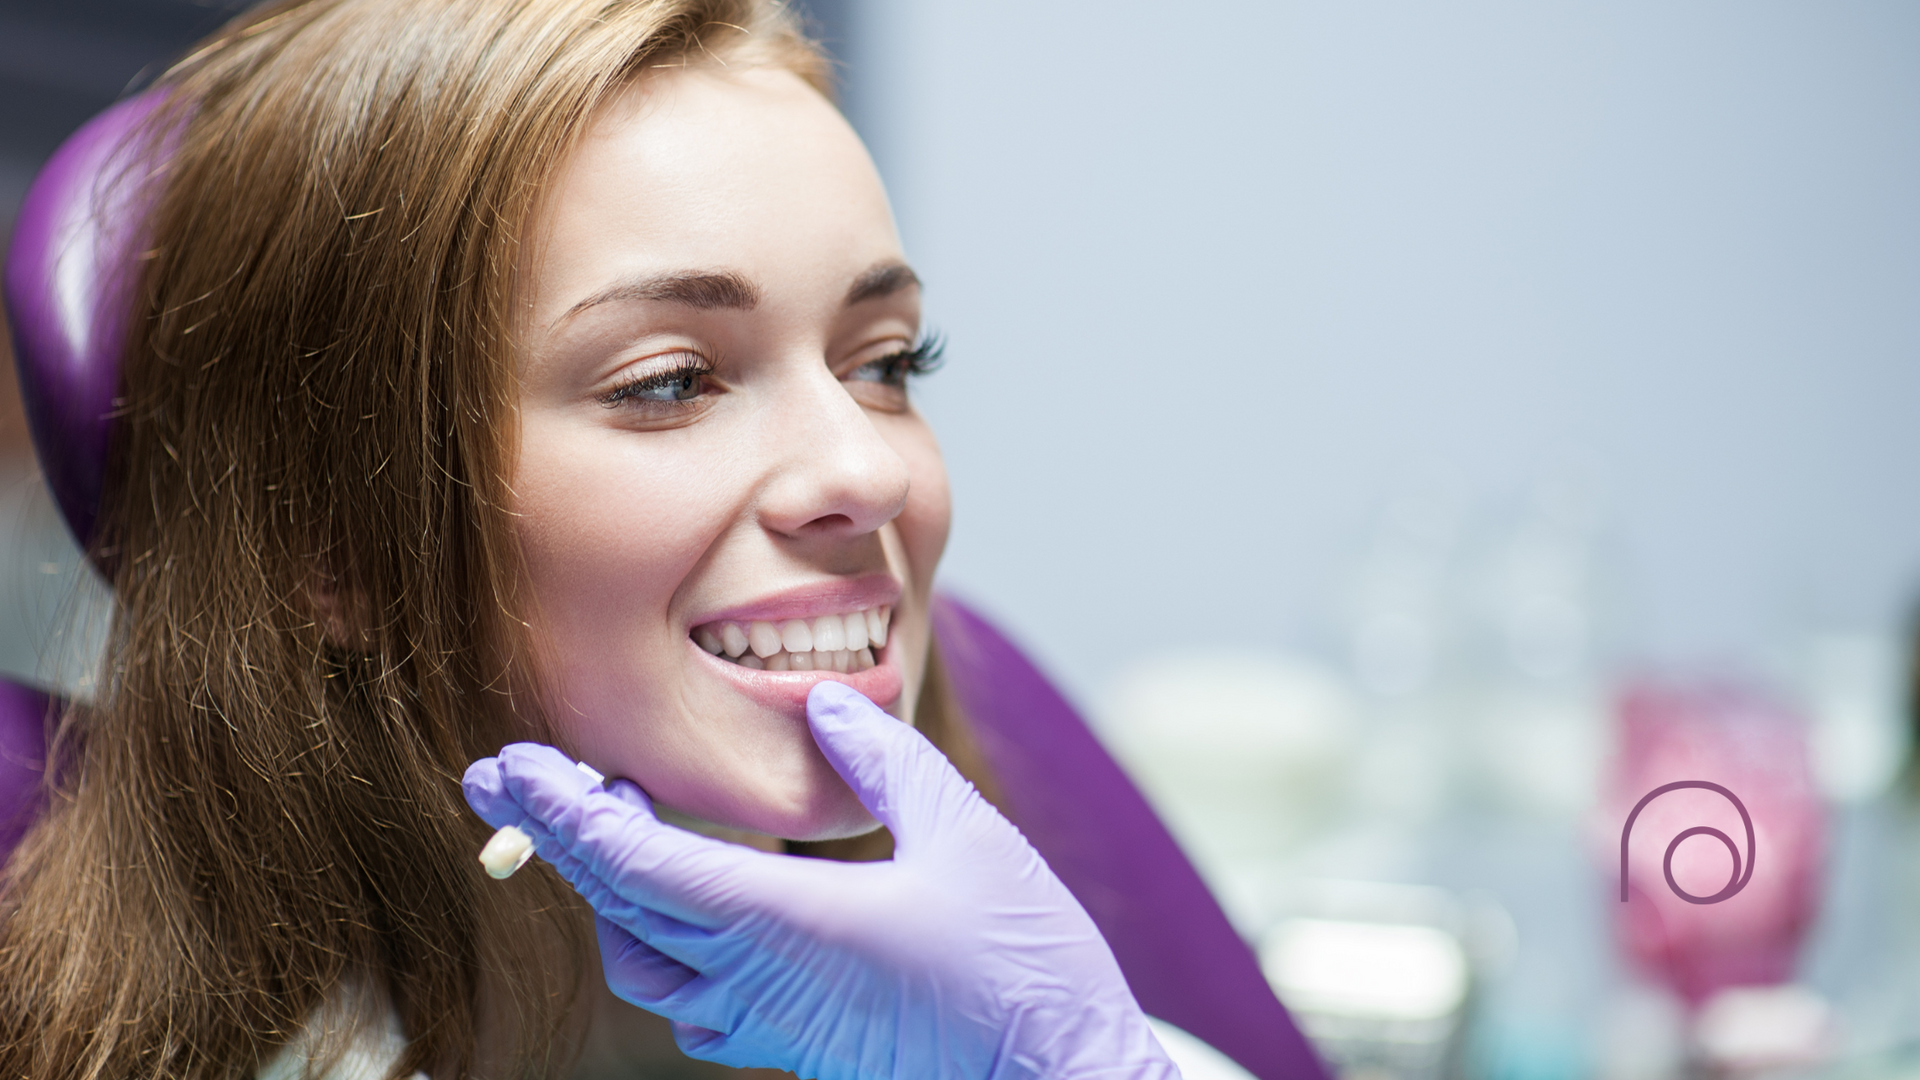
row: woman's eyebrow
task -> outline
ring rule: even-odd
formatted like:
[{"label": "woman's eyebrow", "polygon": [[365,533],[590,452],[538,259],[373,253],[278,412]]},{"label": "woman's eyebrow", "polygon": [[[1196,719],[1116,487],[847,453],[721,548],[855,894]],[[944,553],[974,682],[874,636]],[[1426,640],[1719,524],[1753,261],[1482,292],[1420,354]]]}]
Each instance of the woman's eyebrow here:
[{"label": "woman's eyebrow", "polygon": [[742,275],[731,271],[677,271],[621,280],[578,302],[551,325],[556,327],[588,309],[605,303],[642,301],[675,303],[701,310],[728,309],[752,310],[760,300],[760,290]]},{"label": "woman's eyebrow", "polygon": [[920,285],[920,281],[912,269],[903,262],[895,261],[884,261],[873,266],[859,275],[850,288],[844,303],[849,307],[864,301],[888,296],[908,287]]}]

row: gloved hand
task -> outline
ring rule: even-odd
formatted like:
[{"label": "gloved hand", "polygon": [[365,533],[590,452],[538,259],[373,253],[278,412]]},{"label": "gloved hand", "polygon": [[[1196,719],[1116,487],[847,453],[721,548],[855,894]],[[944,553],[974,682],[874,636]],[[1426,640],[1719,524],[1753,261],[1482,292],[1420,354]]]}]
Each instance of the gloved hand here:
[{"label": "gloved hand", "polygon": [[870,1080],[882,1077],[1177,1077],[1093,921],[1017,830],[980,796],[924,737],[841,683],[816,684],[808,699],[808,722],[826,758],[896,839],[896,857],[887,863],[843,863],[770,854],[713,840],[659,822],[646,795],[628,780],[597,785],[552,747],[519,743],[473,765],[464,777],[467,800],[492,826],[518,825],[595,909],[605,972],[616,995],[673,1021],[676,1041],[689,1056],[735,1066],[772,1066],[822,1080]]}]

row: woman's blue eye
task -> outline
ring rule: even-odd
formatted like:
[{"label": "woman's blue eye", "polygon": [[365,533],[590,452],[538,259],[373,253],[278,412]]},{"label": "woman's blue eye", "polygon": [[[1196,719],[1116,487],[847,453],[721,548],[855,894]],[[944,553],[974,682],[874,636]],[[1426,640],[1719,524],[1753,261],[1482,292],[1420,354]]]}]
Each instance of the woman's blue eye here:
[{"label": "woman's blue eye", "polygon": [[668,402],[690,400],[697,396],[702,386],[702,375],[694,372],[672,373],[668,381],[654,385],[645,386],[636,390],[632,396],[647,400]]},{"label": "woman's blue eye", "polygon": [[706,389],[706,379],[712,368],[703,362],[648,376],[632,379],[599,398],[602,404],[611,408],[629,400],[667,404],[685,403],[697,399]]}]

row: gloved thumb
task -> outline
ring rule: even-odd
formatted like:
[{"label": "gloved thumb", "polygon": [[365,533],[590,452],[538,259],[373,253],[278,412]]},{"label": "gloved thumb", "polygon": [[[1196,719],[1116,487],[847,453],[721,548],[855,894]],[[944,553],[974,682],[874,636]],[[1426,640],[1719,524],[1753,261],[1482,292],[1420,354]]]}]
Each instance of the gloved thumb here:
[{"label": "gloved thumb", "polygon": [[812,733],[826,758],[869,811],[894,834],[897,855],[904,855],[914,843],[959,820],[958,807],[979,797],[970,783],[956,771],[946,757],[917,730],[880,709],[868,699],[843,683],[829,680],[814,685],[806,704]]}]

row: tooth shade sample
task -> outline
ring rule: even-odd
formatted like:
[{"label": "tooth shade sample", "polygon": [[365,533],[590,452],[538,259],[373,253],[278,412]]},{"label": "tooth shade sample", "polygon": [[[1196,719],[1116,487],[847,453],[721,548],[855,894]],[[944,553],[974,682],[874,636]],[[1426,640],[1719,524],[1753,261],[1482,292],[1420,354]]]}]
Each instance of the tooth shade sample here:
[{"label": "tooth shade sample", "polygon": [[854,654],[853,671],[864,671],[876,666],[876,661],[870,649],[864,648]]},{"label": "tooth shade sample", "polygon": [[765,659],[765,670],[782,672],[790,670],[790,654],[783,652],[776,652]]},{"label": "tooth shade sample", "polygon": [[802,620],[790,620],[781,624],[780,629],[781,641],[786,651],[793,653],[810,652],[813,648],[813,638],[811,628]]},{"label": "tooth shade sample", "polygon": [[767,666],[766,662],[759,657],[749,654],[739,658],[738,662],[743,666],[757,670],[764,670]]},{"label": "tooth shade sample", "polygon": [[794,652],[789,654],[789,664],[790,670],[801,671],[815,669],[814,654],[810,652]]},{"label": "tooth shade sample", "polygon": [[782,651],[782,641],[780,633],[770,622],[756,621],[751,623],[747,636],[752,651],[755,655],[764,659]]},{"label": "tooth shade sample", "polygon": [[836,651],[845,647],[844,623],[842,617],[837,615],[830,615],[817,618],[812,627],[812,646],[815,651]]},{"label": "tooth shade sample", "polygon": [[711,654],[719,654],[723,648],[722,640],[710,628],[703,626],[696,629],[694,633],[695,640],[703,649]]},{"label": "tooth shade sample", "polygon": [[843,649],[835,651],[833,660],[835,672],[846,673],[851,670],[853,653],[848,650]]},{"label": "tooth shade sample", "polygon": [[498,830],[489,840],[479,855],[479,859],[489,876],[501,880],[508,878],[529,860],[533,852],[533,842],[531,837],[516,826],[508,825]]},{"label": "tooth shade sample", "polygon": [[749,641],[747,633],[739,624],[730,622],[721,627],[720,640],[727,656],[737,659],[749,649]]},{"label": "tooth shade sample", "polygon": [[842,623],[846,649],[856,652],[868,645],[867,625],[864,613],[858,612],[844,616]]}]

